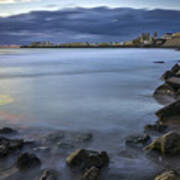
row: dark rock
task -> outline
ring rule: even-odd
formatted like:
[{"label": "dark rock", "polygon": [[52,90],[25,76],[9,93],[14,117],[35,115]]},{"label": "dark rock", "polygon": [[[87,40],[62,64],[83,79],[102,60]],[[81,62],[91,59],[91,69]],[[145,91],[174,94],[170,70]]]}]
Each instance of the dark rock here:
[{"label": "dark rock", "polygon": [[166,80],[167,79],[171,78],[172,77],[178,77],[179,75],[180,66],[177,64],[175,64],[170,71],[166,71],[162,76],[161,78]]},{"label": "dark rock", "polygon": [[43,170],[41,177],[40,176],[39,180],[57,180],[57,175],[56,171],[47,169],[48,170]]},{"label": "dark rock", "polygon": [[98,180],[99,179],[100,171],[99,169],[95,167],[91,167],[90,169],[87,169],[81,178],[81,180]]},{"label": "dark rock", "polygon": [[157,151],[163,154],[172,155],[180,154],[180,134],[179,134],[175,132],[170,132],[156,139],[149,145],[145,147],[145,150],[152,151]]},{"label": "dark rock", "polygon": [[37,155],[26,153],[24,153],[20,155],[17,160],[17,167],[21,170],[26,170],[37,167],[40,167],[41,163],[40,159],[36,156]]},{"label": "dark rock", "polygon": [[82,170],[91,168],[92,167],[101,168],[109,164],[109,158],[106,152],[103,152],[99,153],[95,151],[92,151],[83,149],[79,149],[69,155],[66,160],[67,165],[70,165],[68,166],[78,168]]},{"label": "dark rock", "polygon": [[174,123],[180,123],[180,100],[177,101],[163,108],[156,112],[156,114],[158,117],[160,122],[165,124]]},{"label": "dark rock", "polygon": [[160,64],[164,64],[166,62],[164,61],[155,61],[152,63]]},{"label": "dark rock", "polygon": [[180,180],[180,175],[174,170],[168,170],[164,172],[157,176],[156,176],[154,180]]},{"label": "dark rock", "polygon": [[155,90],[154,95],[155,97],[160,96],[170,96],[175,98],[176,97],[176,93],[174,88],[169,85],[169,84],[166,83],[160,86]]},{"label": "dark rock", "polygon": [[8,127],[3,127],[5,128],[0,129],[0,134],[16,134],[17,132],[17,131],[13,129]]},{"label": "dark rock", "polygon": [[167,131],[168,127],[167,125],[162,125],[159,123],[155,123],[157,124],[150,125],[150,124],[145,126],[144,128],[146,133],[147,132],[152,131],[162,133]]},{"label": "dark rock", "polygon": [[149,135],[131,135],[132,136],[128,136],[126,139],[126,145],[131,146],[140,146],[138,145],[143,146],[144,146],[148,144],[149,143],[151,139]]},{"label": "dark rock", "polygon": [[176,90],[180,88],[180,77],[170,77],[172,78],[168,78],[166,81],[166,83],[170,85],[172,88],[176,89]]},{"label": "dark rock", "polygon": [[2,137],[0,137],[0,157],[4,157],[13,152],[17,150],[19,150],[23,147],[24,143],[24,142],[23,140],[19,140],[15,139],[14,140]]}]

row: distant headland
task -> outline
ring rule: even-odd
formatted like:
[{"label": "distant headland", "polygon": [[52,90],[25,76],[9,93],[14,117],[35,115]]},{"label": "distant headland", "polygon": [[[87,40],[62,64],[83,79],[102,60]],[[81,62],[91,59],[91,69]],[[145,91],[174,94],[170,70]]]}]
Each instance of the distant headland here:
[{"label": "distant headland", "polygon": [[81,42],[63,43],[59,44],[55,44],[48,41],[38,42],[33,42],[28,45],[0,45],[0,48],[173,48],[180,49],[180,32],[172,33],[167,33],[160,37],[158,37],[158,33],[154,31],[153,35],[150,35],[150,33],[143,33],[134,39],[132,40],[121,42],[101,42],[97,43]]}]

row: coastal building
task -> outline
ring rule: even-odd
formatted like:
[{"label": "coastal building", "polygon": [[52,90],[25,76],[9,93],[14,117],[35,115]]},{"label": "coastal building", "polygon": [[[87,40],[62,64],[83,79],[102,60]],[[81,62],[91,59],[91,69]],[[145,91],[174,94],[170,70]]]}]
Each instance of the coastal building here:
[{"label": "coastal building", "polygon": [[174,34],[170,33],[167,33],[165,34],[160,38],[167,40],[170,39],[172,39],[172,35]]},{"label": "coastal building", "polygon": [[179,32],[177,33],[171,34],[171,39],[169,36],[168,40],[167,38],[164,44],[163,43],[163,47],[169,47],[169,48],[173,47],[171,48],[176,47],[180,47],[180,33]]}]

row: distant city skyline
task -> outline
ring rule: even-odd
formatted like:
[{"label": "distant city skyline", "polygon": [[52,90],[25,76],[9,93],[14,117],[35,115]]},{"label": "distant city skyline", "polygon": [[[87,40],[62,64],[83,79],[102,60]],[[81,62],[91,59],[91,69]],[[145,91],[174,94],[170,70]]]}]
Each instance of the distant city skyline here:
[{"label": "distant city skyline", "polygon": [[167,9],[180,10],[180,0],[149,0],[151,1],[143,0],[77,0],[79,1],[73,0],[0,0],[0,16],[7,16],[31,12],[29,11],[33,11],[46,10],[53,11],[66,8],[77,8],[75,7],[92,8],[101,6],[105,6],[110,8],[125,7],[140,9]]}]

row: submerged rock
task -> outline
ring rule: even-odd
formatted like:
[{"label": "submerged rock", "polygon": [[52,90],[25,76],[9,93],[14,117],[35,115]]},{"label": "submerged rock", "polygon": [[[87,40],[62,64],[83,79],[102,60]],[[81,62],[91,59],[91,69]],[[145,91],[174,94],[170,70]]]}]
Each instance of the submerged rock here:
[{"label": "submerged rock", "polygon": [[37,167],[40,167],[41,163],[40,159],[35,155],[33,154],[28,153],[24,153],[20,155],[17,160],[17,167],[21,170],[26,170]]},{"label": "submerged rock", "polygon": [[57,180],[57,175],[56,171],[48,169],[44,170],[43,171],[41,177],[40,176],[39,180]]},{"label": "submerged rock", "polygon": [[106,152],[101,152],[101,153],[94,151],[87,150],[83,149],[79,149],[69,155],[66,160],[67,165],[70,165],[68,166],[78,168],[82,170],[91,168],[92,167],[101,168],[109,164],[109,158]]},{"label": "submerged rock", "polygon": [[127,137],[126,140],[126,145],[133,146],[142,146],[143,145],[144,146],[148,144],[150,142],[151,138],[149,135],[143,134],[145,135],[132,135]]},{"label": "submerged rock", "polygon": [[16,134],[17,132],[17,131],[13,129],[8,127],[3,127],[5,128],[0,129],[0,134]]},{"label": "submerged rock", "polygon": [[156,112],[156,114],[159,118],[159,120],[160,122],[165,124],[172,123],[180,123],[180,100],[177,101],[163,108]]},{"label": "submerged rock", "polygon": [[95,167],[91,167],[90,169],[87,169],[81,178],[81,180],[98,180],[99,178],[100,173],[100,169],[99,169]]},{"label": "submerged rock", "polygon": [[24,143],[24,141],[23,140],[13,139],[14,140],[2,137],[0,137],[0,157],[4,157],[17,150],[19,150],[23,147]]},{"label": "submerged rock", "polygon": [[164,64],[166,62],[164,61],[155,61],[152,63],[159,64]]},{"label": "submerged rock", "polygon": [[145,150],[152,151],[157,151],[163,154],[172,155],[180,154],[180,134],[179,134],[175,132],[170,132],[156,139],[149,145],[145,147]]},{"label": "submerged rock", "polygon": [[167,171],[166,171],[154,178],[156,179],[153,180],[180,180],[180,177],[178,173],[174,170],[169,170]]}]

